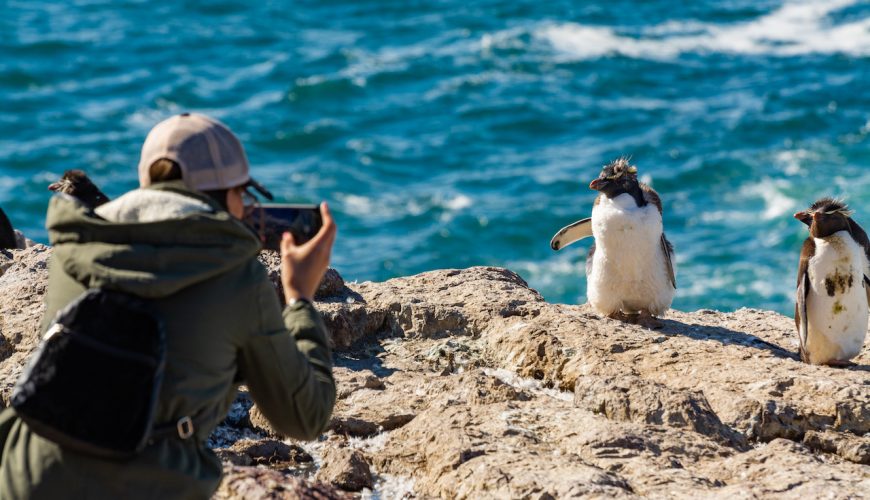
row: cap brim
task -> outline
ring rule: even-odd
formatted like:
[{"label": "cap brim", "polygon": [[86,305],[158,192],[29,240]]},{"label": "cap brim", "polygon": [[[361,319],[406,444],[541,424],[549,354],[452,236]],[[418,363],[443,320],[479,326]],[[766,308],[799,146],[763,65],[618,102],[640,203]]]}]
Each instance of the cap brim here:
[{"label": "cap brim", "polygon": [[252,178],[251,177],[244,187],[252,187],[264,197],[270,201],[274,200],[272,193],[259,183]]}]

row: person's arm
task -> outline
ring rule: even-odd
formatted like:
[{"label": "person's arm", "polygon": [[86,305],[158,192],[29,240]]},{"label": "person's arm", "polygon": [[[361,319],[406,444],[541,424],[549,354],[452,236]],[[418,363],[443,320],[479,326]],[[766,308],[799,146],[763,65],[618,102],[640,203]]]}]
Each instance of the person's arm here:
[{"label": "person's arm", "polygon": [[252,397],[260,410],[278,433],[294,438],[308,440],[315,439],[324,429],[329,421],[335,400],[335,384],[332,375],[332,362],[326,329],[319,314],[310,303],[300,301],[286,307],[282,316],[274,290],[266,283],[257,295],[262,317],[263,333],[253,335],[243,347],[240,356],[240,374],[247,384]]},{"label": "person's arm", "polygon": [[281,244],[282,270],[282,283],[288,302],[296,301],[285,309],[283,317],[289,336],[273,323],[278,305],[277,298],[272,289],[258,293],[258,304],[265,334],[254,335],[243,349],[240,365],[242,376],[247,382],[252,396],[264,415],[278,432],[301,439],[314,439],[327,425],[335,400],[335,384],[332,375],[332,364],[326,329],[318,313],[310,302],[327,269],[337,229],[325,202],[321,207],[323,226],[316,236],[305,244],[296,246],[290,233],[285,233]]}]

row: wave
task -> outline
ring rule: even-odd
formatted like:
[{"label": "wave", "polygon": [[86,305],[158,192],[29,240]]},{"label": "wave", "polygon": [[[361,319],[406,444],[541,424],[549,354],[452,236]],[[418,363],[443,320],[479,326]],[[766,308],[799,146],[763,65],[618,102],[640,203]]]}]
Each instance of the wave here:
[{"label": "wave", "polygon": [[812,54],[842,54],[859,57],[870,55],[870,18],[834,25],[830,19],[831,14],[858,4],[859,0],[813,0],[787,3],[775,11],[747,22],[727,25],[697,22],[669,22],[641,29],[639,33],[630,34],[626,28],[586,25],[574,23],[551,23],[538,27],[534,33],[535,38],[543,41],[572,60],[585,60],[618,55],[631,58],[659,60],[673,59],[685,54],[699,54],[720,53],[787,57]]},{"label": "wave", "polygon": [[452,192],[437,192],[433,193],[418,193],[410,196],[386,193],[374,197],[351,193],[336,193],[335,198],[342,212],[350,214],[363,214],[368,217],[391,220],[398,220],[423,216],[435,217],[441,222],[449,222],[457,215],[466,213],[474,204],[474,200],[465,194]]},{"label": "wave", "polygon": [[796,199],[789,197],[786,193],[793,184],[787,179],[779,179],[763,178],[759,180],[754,180],[740,189],[740,193],[741,197],[747,200],[751,200],[755,198],[763,201],[763,211],[759,206],[760,217],[765,220],[775,220],[787,217],[799,209],[800,205]]}]

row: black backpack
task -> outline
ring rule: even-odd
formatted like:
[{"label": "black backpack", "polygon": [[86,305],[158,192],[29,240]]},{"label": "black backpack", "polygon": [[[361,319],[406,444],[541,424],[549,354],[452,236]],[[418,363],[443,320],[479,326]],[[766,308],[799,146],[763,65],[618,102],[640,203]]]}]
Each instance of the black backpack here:
[{"label": "black backpack", "polygon": [[154,428],[154,418],[165,365],[166,337],[164,324],[143,299],[124,293],[92,288],[59,312],[14,388],[11,403],[19,417],[36,433],[66,448],[106,458],[124,459],[134,456],[146,446]]}]

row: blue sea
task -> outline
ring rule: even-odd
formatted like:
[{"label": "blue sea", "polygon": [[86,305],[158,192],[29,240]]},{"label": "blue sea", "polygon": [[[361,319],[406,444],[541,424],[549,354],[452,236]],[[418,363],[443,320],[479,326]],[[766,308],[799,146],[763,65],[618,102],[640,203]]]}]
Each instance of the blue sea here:
[{"label": "blue sea", "polygon": [[804,227],[790,216],[822,195],[845,196],[866,229],[870,222],[870,2],[854,0],[701,0],[683,4],[670,1],[475,0],[215,1],[1,0],[0,25],[0,205],[27,235],[45,243],[44,215],[50,192],[45,188],[67,168],[85,169],[112,198],[136,186],[139,147],[151,126],[172,114],[190,110],[211,114],[228,124],[244,142],[255,176],[285,201],[330,201],[340,228],[332,264],[349,280],[379,280],[440,268],[487,265],[511,267],[552,302],[585,302],[584,261],[588,240],[553,253],[548,241],[560,227],[590,214],[595,193],[587,188],[604,163],[626,154],[664,199],[666,233],[676,247],[677,309],[758,307],[789,313]]}]

